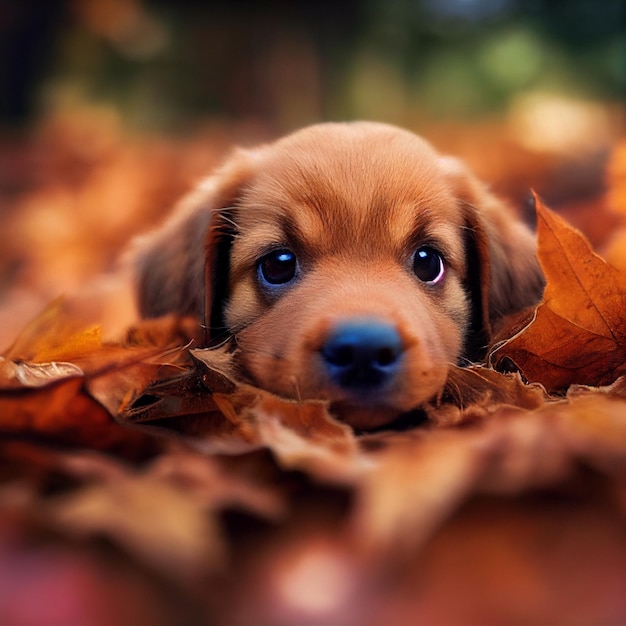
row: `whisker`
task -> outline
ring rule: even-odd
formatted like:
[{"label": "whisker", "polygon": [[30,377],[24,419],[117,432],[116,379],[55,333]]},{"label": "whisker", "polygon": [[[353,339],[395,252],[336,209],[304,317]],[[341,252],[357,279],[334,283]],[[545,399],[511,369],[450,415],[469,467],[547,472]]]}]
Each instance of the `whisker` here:
[{"label": "whisker", "polygon": [[246,354],[253,355],[268,357],[276,362],[281,362],[286,359],[281,355],[276,353],[269,349],[246,347]]},{"label": "whisker", "polygon": [[240,229],[238,225],[230,216],[223,212],[222,212],[218,214],[221,220],[222,220],[233,227],[237,230]]},{"label": "whisker", "polygon": [[211,349],[212,348],[216,349],[221,348],[227,344],[228,344],[231,339],[230,335],[225,335],[223,339],[218,343],[211,345]]},{"label": "whisker", "polygon": [[295,397],[298,403],[302,403],[302,399],[299,382],[297,376],[293,376],[292,380],[294,388],[295,396]]}]

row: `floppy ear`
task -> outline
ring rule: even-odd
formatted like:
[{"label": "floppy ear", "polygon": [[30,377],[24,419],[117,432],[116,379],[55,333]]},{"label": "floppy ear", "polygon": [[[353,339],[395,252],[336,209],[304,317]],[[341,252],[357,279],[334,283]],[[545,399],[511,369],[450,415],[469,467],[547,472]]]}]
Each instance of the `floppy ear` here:
[{"label": "floppy ear", "polygon": [[534,235],[509,206],[495,196],[459,161],[453,158],[445,157],[440,160],[445,174],[451,182],[454,191],[462,206],[465,219],[468,266],[467,282],[473,306],[472,336],[468,345],[477,353],[484,352],[493,330],[504,317],[537,303],[541,298],[544,285],[544,279],[536,255],[536,241]]},{"label": "floppy ear", "polygon": [[234,233],[229,214],[254,170],[254,152],[237,150],[223,166],[182,199],[164,225],[156,231],[139,239],[132,254],[135,273],[138,305],[142,317],[152,318],[171,313],[194,316],[211,326],[222,325],[221,312],[227,294],[230,246]]}]

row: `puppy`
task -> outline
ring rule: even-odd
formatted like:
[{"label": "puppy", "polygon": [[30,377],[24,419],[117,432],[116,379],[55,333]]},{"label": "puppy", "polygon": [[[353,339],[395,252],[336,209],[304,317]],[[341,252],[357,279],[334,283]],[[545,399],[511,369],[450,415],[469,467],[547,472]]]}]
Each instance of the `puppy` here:
[{"label": "puppy", "polygon": [[223,166],[185,198],[164,227],[143,240],[136,256],[138,303],[144,318],[172,313],[195,316],[206,325],[208,343],[234,339],[236,361],[245,380],[287,398],[327,400],[334,415],[357,428],[377,428],[430,399],[443,388],[450,365],[479,359],[488,344],[492,326],[499,318],[536,302],[541,296],[543,281],[535,255],[535,239],[528,229],[457,160],[439,156],[426,141],[407,131],[379,123],[316,124],[256,150],[236,150]]}]

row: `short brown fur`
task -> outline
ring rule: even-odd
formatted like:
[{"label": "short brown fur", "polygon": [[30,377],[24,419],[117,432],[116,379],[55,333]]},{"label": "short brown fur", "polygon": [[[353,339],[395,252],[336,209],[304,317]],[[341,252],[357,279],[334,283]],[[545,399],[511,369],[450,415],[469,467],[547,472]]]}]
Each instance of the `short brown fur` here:
[{"label": "short brown fur", "polygon": [[[315,125],[257,150],[236,151],[224,166],[188,197],[162,229],[144,239],[137,254],[139,304],[143,316],[152,317],[171,312],[194,315],[208,322],[213,342],[234,336],[241,373],[255,384],[288,398],[327,400],[338,417],[359,428],[377,427],[430,399],[444,386],[450,364],[478,358],[489,340],[492,325],[505,315],[538,301],[543,284],[530,231],[457,160],[439,156],[427,142],[413,134],[388,125],[362,122]],[[319,352],[333,328],[346,319],[377,319],[396,328],[403,345],[401,366],[388,385],[373,396],[356,394],[332,383]],[[259,285],[258,264],[263,256],[275,248],[287,248],[298,256],[298,279],[278,294],[269,294]],[[434,286],[420,282],[411,269],[414,250],[426,244],[438,249],[446,261],[444,281]]]}]

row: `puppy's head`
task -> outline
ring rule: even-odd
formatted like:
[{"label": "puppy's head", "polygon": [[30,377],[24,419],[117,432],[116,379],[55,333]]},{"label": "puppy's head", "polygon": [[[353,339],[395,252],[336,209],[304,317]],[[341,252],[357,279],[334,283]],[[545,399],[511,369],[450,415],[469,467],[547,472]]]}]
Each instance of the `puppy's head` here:
[{"label": "puppy's head", "polygon": [[203,315],[217,341],[225,332],[234,337],[241,371],[256,385],[294,399],[327,399],[336,415],[360,429],[380,425],[428,400],[443,387],[450,364],[477,357],[486,346],[494,319],[537,300],[542,286],[531,233],[457,162],[439,157],[425,141],[410,133],[378,123],[316,125],[256,151],[240,152],[194,196],[187,200],[167,227],[151,239],[140,256],[140,300],[145,316],[173,311]]}]

